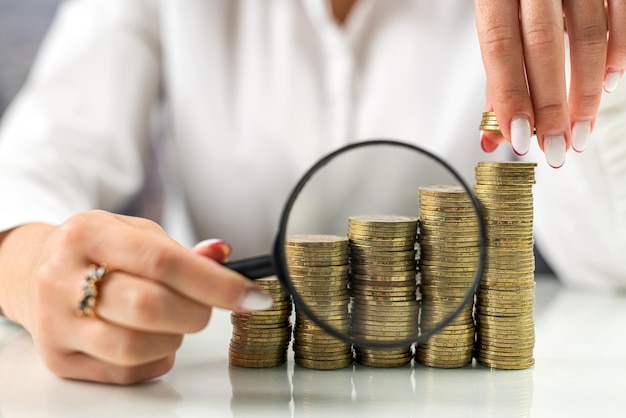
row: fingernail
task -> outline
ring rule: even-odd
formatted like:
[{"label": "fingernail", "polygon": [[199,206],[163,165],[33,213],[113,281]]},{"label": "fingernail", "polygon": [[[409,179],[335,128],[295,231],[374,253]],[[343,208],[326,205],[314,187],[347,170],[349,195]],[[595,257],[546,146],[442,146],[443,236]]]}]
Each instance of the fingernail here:
[{"label": "fingernail", "polygon": [[577,152],[582,152],[586,147],[591,131],[591,122],[575,122],[572,128],[572,148]]},{"label": "fingernail", "polygon": [[531,130],[529,118],[522,116],[516,116],[512,119],[510,128],[511,134],[511,142],[514,152],[519,155],[522,156],[528,153],[530,147],[531,135]]},{"label": "fingernail", "polygon": [[565,138],[563,134],[560,135],[546,136],[544,140],[544,150],[547,162],[551,167],[555,168],[559,168],[564,164],[566,155],[566,143]]},{"label": "fingernail", "polygon": [[249,311],[266,310],[270,308],[273,304],[273,299],[271,295],[262,291],[254,289],[250,289],[243,298],[240,307],[244,309]]},{"label": "fingernail", "polygon": [[622,71],[618,70],[615,70],[607,72],[603,85],[604,90],[608,93],[614,92],[615,91],[622,76]]},{"label": "fingernail", "polygon": [[231,245],[227,242],[221,239],[209,239],[201,241],[194,246],[194,250],[200,250],[205,248],[207,249],[215,247],[219,247],[222,255],[219,257],[219,261],[225,263],[230,255],[232,251]]},{"label": "fingernail", "polygon": [[224,240],[220,239],[209,239],[198,242],[194,247],[194,249],[196,249],[204,247],[209,247],[215,245],[222,245],[224,244],[229,245]]},{"label": "fingernail", "polygon": [[491,153],[497,149],[498,145],[486,139],[486,137],[481,133],[480,140],[480,144],[483,151],[487,153]]},{"label": "fingernail", "polygon": [[480,135],[479,137],[480,145],[482,150],[487,153],[488,152],[486,148],[485,147],[485,139],[482,131],[478,134]]},{"label": "fingernail", "polygon": [[202,248],[206,247],[219,246],[223,247],[227,252],[227,254],[230,254],[231,250],[232,250],[231,245],[227,242],[221,239],[209,239],[201,241],[194,246],[194,249]]}]

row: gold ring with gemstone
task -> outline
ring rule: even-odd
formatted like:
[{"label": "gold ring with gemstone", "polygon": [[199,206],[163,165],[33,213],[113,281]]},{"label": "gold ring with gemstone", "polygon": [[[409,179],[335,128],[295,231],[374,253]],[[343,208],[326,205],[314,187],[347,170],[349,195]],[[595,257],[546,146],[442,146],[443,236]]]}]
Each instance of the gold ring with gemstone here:
[{"label": "gold ring with gemstone", "polygon": [[107,268],[105,264],[101,264],[99,265],[91,265],[85,278],[83,286],[83,295],[79,303],[76,313],[77,316],[81,316],[96,317],[95,307],[98,294],[98,284],[105,276],[107,272]]}]

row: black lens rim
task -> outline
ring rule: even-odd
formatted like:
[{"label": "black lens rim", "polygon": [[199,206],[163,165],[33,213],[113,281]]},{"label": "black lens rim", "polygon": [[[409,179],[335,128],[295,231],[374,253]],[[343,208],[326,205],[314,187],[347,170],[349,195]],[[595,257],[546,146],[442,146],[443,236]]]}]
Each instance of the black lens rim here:
[{"label": "black lens rim", "polygon": [[[326,155],[316,162],[302,177],[291,192],[282,212],[278,230],[274,243],[273,257],[276,274],[282,284],[291,295],[297,308],[312,320],[315,324],[334,337],[356,346],[366,348],[381,349],[405,347],[423,342],[439,332],[453,321],[470,301],[473,301],[474,295],[482,277],[486,256],[486,229],[481,205],[473,190],[463,179],[454,168],[440,157],[420,147],[409,143],[391,139],[371,139],[348,144]],[[285,241],[290,213],[300,193],[311,178],[323,167],[336,157],[357,148],[383,145],[403,147],[410,150],[427,156],[441,164],[459,183],[468,193],[470,197],[478,218],[479,238],[479,258],[477,268],[471,285],[462,301],[457,308],[438,324],[427,332],[421,334],[416,338],[406,339],[389,342],[364,340],[349,335],[345,335],[320,320],[299,295],[290,278],[285,253]]]}]

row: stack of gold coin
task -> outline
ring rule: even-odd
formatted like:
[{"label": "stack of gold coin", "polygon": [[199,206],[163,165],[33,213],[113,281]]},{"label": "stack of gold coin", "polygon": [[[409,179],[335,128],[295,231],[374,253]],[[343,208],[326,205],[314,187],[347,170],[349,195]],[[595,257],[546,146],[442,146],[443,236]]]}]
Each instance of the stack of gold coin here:
[{"label": "stack of gold coin", "polygon": [[[473,282],[478,265],[479,255],[479,234],[477,214],[467,191],[459,186],[440,185],[436,186],[421,187],[419,193],[420,218],[418,239],[420,252],[419,261],[421,305],[420,322],[422,333],[431,330],[454,311],[463,301]],[[470,302],[452,322],[441,331],[416,347],[416,360],[425,366],[444,368],[454,368],[466,366],[471,363],[475,332],[473,316],[473,306]]]},{"label": "stack of gold coin", "polygon": [[257,368],[278,366],[286,361],[289,342],[291,341],[291,324],[290,319],[292,311],[292,304],[291,297],[282,287],[276,276],[257,280],[258,285],[273,296],[274,302],[271,308],[265,311],[255,311],[247,313],[231,313],[231,320],[233,330],[229,350],[229,360],[231,365],[235,366]]},{"label": "stack of gold coin", "polygon": [[534,296],[533,207],[532,187],[535,182],[534,169],[536,163],[510,162],[480,162],[476,168],[476,182],[474,188],[483,208],[486,227],[487,257],[482,279],[476,297],[476,313],[477,333],[475,356],[480,363],[490,367],[504,369],[523,369],[534,365],[533,350],[535,341],[533,316]]},{"label": "stack of gold coin", "polygon": [[[484,131],[496,132],[500,133],[501,130],[496,117],[495,112],[491,111],[483,112],[481,122],[479,126],[479,130]],[[536,134],[536,129],[534,129],[532,134]]]},{"label": "stack of gold coin", "polygon": [[[295,288],[306,304],[320,321],[345,334],[349,333],[349,300],[348,279],[349,265],[347,236],[321,235],[290,235],[286,243],[286,256],[290,277]],[[349,367],[352,363],[352,352],[351,345],[330,335],[317,325],[296,306],[296,323],[294,331],[294,341],[295,363],[305,368],[329,370]]]},{"label": "stack of gold coin", "polygon": [[[360,339],[385,342],[409,339],[418,336],[418,317],[419,307],[416,297],[416,253],[415,244],[417,228],[417,218],[408,216],[382,215],[370,215],[349,217],[348,233],[350,248],[351,271],[350,282],[352,300],[351,309],[351,331],[353,336]],[[355,347],[355,357],[357,362],[366,366],[381,367],[399,367],[411,361],[412,351],[410,346],[397,349],[370,349],[363,347]]]}]

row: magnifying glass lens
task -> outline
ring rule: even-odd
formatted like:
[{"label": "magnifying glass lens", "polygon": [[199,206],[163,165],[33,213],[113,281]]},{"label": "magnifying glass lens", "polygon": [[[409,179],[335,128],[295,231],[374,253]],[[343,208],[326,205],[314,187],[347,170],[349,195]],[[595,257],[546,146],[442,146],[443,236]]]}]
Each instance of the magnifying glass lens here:
[{"label": "magnifying glass lens", "polygon": [[424,341],[447,326],[449,330],[461,332],[471,316],[473,294],[481,274],[484,261],[484,237],[480,207],[471,190],[457,173],[439,158],[417,147],[399,142],[380,140],[349,145],[327,156],[310,169],[294,190],[284,210],[275,246],[275,263],[279,277],[292,295],[296,305],[295,343],[296,361],[303,359],[313,350],[336,367],[351,360],[350,344],[354,345],[357,358],[367,364],[375,349],[388,349],[385,361],[400,364],[411,359],[411,347],[414,342]]}]

